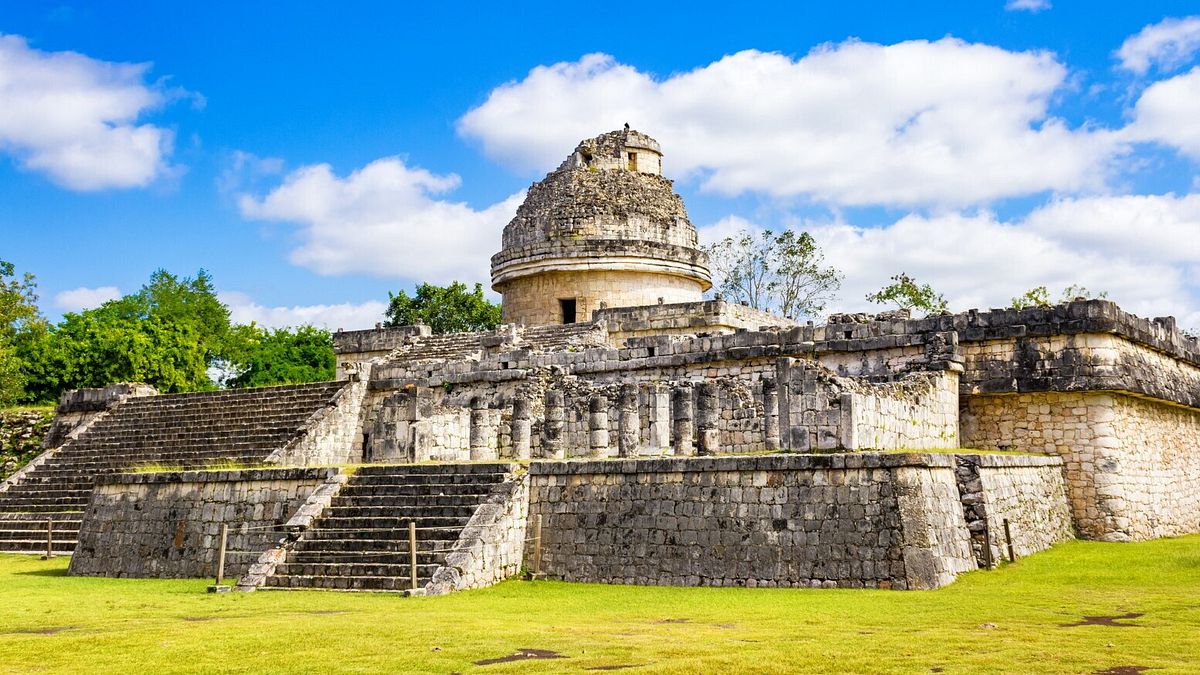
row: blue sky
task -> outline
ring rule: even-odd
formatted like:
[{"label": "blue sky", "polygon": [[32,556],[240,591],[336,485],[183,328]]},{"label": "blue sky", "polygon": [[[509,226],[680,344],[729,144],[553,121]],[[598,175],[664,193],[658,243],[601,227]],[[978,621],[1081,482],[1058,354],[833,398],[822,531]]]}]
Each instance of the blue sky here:
[{"label": "blue sky", "polygon": [[240,320],[360,328],[376,321],[389,292],[422,281],[487,280],[487,260],[526,187],[560,162],[580,139],[629,123],[663,142],[667,170],[705,238],[757,227],[808,229],[846,276],[838,309],[863,309],[863,295],[903,270],[944,291],[954,308],[1001,305],[1032,286],[1082,284],[1143,315],[1177,314],[1185,325],[1200,327],[1200,11],[1194,2],[998,2],[782,3],[749,9],[729,3],[647,4],[362,3],[338,12],[327,7],[210,2],[197,7],[0,2],[0,257],[38,276],[44,312],[53,317],[138,288],[158,266],[185,275],[206,267]]}]

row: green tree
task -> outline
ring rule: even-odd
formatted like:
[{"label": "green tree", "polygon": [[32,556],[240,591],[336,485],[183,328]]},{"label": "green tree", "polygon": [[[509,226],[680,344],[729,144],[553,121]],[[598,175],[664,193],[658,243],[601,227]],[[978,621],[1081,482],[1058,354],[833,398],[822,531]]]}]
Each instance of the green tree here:
[{"label": "green tree", "polygon": [[228,352],[230,329],[228,308],[218,300],[210,277],[203,269],[193,278],[179,278],[161,269],[152,274],[150,281],[137,292],[78,313],[67,313],[59,324],[43,331],[28,331],[26,338],[17,342],[26,373],[26,401],[52,401],[65,390],[83,387],[96,387],[122,381],[142,381],[168,392],[204,390],[215,386],[206,372]]},{"label": "green tree", "polygon": [[0,406],[7,406],[23,398],[25,380],[23,360],[20,356],[17,347],[24,334],[40,329],[44,324],[37,307],[36,280],[32,274],[26,273],[18,278],[13,263],[0,259]]},{"label": "green tree", "polygon": [[325,381],[334,379],[336,362],[331,334],[327,330],[306,326],[290,329],[266,330],[252,324],[234,326],[231,333],[239,344],[230,356],[229,368],[235,373],[225,384],[232,387],[250,387]]},{"label": "green tree", "polygon": [[1083,286],[1072,284],[1063,289],[1057,304],[1050,299],[1050,293],[1047,286],[1038,286],[1031,289],[1020,296],[1013,298],[1010,307],[1014,309],[1020,309],[1028,307],[1048,307],[1058,304],[1070,302],[1077,298],[1092,299],[1099,299],[1106,298],[1108,294],[1104,291],[1094,294]]},{"label": "green tree", "polygon": [[840,286],[842,277],[834,268],[825,265],[823,253],[809,233],[788,230],[780,233],[764,230],[756,234],[744,229],[735,236],[728,237],[705,248],[720,291],[726,299],[759,309],[774,312],[791,319],[818,315],[833,298]]},{"label": "green tree", "polygon": [[899,309],[917,310],[927,314],[934,314],[944,312],[947,308],[947,303],[943,296],[935,291],[929,284],[919,284],[916,280],[905,273],[901,273],[891,277],[892,283],[875,292],[866,295],[866,301],[878,304],[894,303]]},{"label": "green tree", "polygon": [[473,291],[468,291],[466,284],[456,281],[444,287],[422,282],[417,288],[414,296],[410,296],[403,290],[396,294],[389,293],[389,306],[385,314],[387,326],[395,326],[422,324],[429,325],[434,333],[446,333],[491,330],[497,327],[501,320],[501,308],[484,297],[482,285],[476,282]]}]

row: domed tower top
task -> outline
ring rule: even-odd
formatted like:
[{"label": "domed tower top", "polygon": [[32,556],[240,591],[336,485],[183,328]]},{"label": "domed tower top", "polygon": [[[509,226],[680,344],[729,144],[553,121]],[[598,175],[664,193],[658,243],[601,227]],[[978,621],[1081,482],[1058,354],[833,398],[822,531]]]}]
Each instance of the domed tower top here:
[{"label": "domed tower top", "polygon": [[504,322],[532,325],[586,321],[599,306],[620,307],[698,301],[711,285],[707,256],[700,250],[696,231],[672,182],[661,175],[662,153],[657,140],[627,127],[580,142],[573,153],[554,171],[530,187],[526,199],[502,234],[502,250],[492,258],[492,287],[503,295]]}]

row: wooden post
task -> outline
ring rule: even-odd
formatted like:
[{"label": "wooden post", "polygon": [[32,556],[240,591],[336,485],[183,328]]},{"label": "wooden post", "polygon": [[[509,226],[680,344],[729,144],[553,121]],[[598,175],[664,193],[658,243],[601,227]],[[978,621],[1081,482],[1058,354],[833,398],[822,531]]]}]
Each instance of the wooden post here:
[{"label": "wooden post", "polygon": [[985,568],[989,570],[994,567],[994,561],[992,557],[990,531],[986,518],[983,522],[983,531],[984,539],[983,550],[982,550]]},{"label": "wooden post", "polygon": [[221,523],[220,536],[215,584],[218,586],[222,585],[225,569],[225,563],[227,544],[228,525],[225,523]]},{"label": "wooden post", "polygon": [[535,517],[534,550],[534,579],[540,578],[541,572],[542,542],[542,515],[538,513]]},{"label": "wooden post", "polygon": [[[219,543],[215,579],[215,583],[207,588],[207,592],[212,593],[223,593],[231,591],[231,586],[222,584],[225,573],[225,561],[227,548],[228,528],[228,523],[222,523],[220,528]],[[176,533],[177,538],[182,536],[182,530]]]},{"label": "wooden post", "polygon": [[54,557],[53,544],[53,519],[48,518],[46,522],[46,552],[42,559],[48,560]]},{"label": "wooden post", "polygon": [[1010,562],[1015,562],[1015,553],[1010,528],[1010,524],[1008,519],[1004,519],[1003,522],[1004,529],[1007,546],[1008,555]]},{"label": "wooden post", "polygon": [[417,553],[416,530],[415,521],[410,521],[408,528],[410,556],[410,575],[411,589],[415,591],[418,587],[417,562]]}]

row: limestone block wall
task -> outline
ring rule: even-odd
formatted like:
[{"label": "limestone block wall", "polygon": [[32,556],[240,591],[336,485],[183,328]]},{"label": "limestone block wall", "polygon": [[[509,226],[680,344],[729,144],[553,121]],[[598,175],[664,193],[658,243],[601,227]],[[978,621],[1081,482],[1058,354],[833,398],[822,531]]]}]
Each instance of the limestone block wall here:
[{"label": "limestone block wall", "polygon": [[957,448],[959,444],[958,382],[959,374],[953,370],[911,374],[899,382],[865,385],[843,395],[842,403],[849,411],[841,426],[841,449],[924,449]]},{"label": "limestone block wall", "polygon": [[220,527],[222,523],[230,525],[226,571],[230,577],[243,575],[262,552],[272,547],[281,534],[266,527],[284,524],[319,486],[339,472],[335,468],[294,468],[100,475],[81,524],[78,543],[68,572],[73,575],[129,577],[194,578],[214,575]]},{"label": "limestone block wall", "polygon": [[1200,411],[1118,393],[1102,392],[1054,392],[966,397],[962,410],[963,443],[969,447],[1011,449],[1062,456],[1066,481],[1076,526],[1084,537],[1118,541],[1137,540],[1200,531]]},{"label": "limestone block wall", "polygon": [[956,486],[952,456],[859,454],[532,463],[530,470],[530,517],[542,516],[542,572],[551,578],[578,581],[667,585],[871,587],[909,589],[940,587],[975,566]]},{"label": "limestone block wall", "polygon": [[426,587],[427,593],[432,595],[489,586],[518,574],[523,563],[527,531],[527,519],[529,503],[528,475],[519,475],[499,485],[482,505],[477,509],[439,569],[435,571]]},{"label": "limestone block wall", "polygon": [[431,334],[430,326],[417,325],[413,326],[378,327],[371,329],[352,331],[337,330],[333,336],[334,350],[336,357],[336,380],[348,379],[351,374],[359,372],[361,365],[377,358],[385,357],[395,349],[401,347],[414,338],[427,337]]},{"label": "limestone block wall", "polygon": [[[967,525],[971,533],[973,547],[980,566],[1007,559],[1007,541],[1003,523],[1008,520],[1015,555],[1022,557],[1045,549],[1073,537],[1071,513],[1062,472],[1062,459],[1056,456],[959,454],[956,471]],[[990,556],[983,551],[985,545],[990,547]]]},{"label": "limestone block wall", "polygon": [[576,322],[590,321],[594,311],[601,310],[600,303],[605,301],[609,307],[620,307],[657,304],[660,298],[665,303],[688,303],[700,301],[706,286],[694,278],[645,271],[597,270],[580,271],[551,271],[519,279],[503,288],[502,313],[504,322],[518,322],[526,325],[563,324],[560,299],[576,299]]},{"label": "limestone block wall", "polygon": [[743,305],[716,299],[696,302],[625,307],[611,307],[593,312],[591,316],[593,321],[601,322],[608,328],[610,345],[619,348],[625,346],[627,338],[661,335],[677,335],[701,333],[731,333],[739,329],[757,330],[766,326],[793,326],[795,321]]},{"label": "limestone block wall", "polygon": [[318,466],[362,461],[363,445],[363,404],[368,388],[366,380],[350,381],[339,391],[333,405],[321,408],[306,422],[303,432],[285,447],[273,452],[264,463],[285,466]]}]

